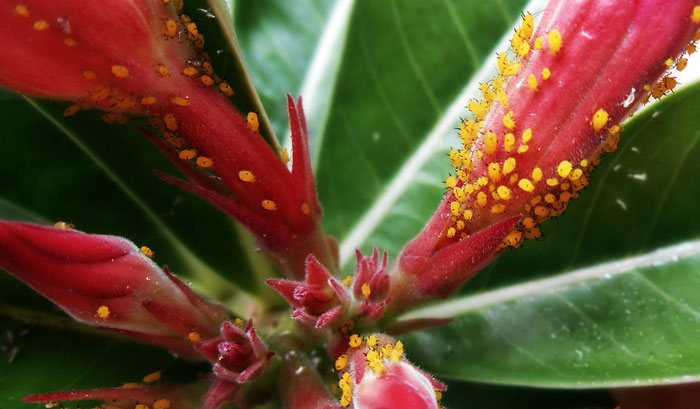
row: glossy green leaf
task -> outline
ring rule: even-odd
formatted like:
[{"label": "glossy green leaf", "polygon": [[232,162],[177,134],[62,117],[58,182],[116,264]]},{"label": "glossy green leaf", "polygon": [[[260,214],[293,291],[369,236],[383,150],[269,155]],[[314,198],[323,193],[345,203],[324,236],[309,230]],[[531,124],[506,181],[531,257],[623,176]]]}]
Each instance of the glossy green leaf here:
[{"label": "glossy green leaf", "polygon": [[[700,100],[700,83],[669,97],[638,115],[628,126],[619,149],[598,168],[589,188],[561,220],[552,221],[546,238],[523,246],[531,249],[519,260],[517,250],[504,257],[491,270],[491,277],[509,275],[517,284],[456,299],[411,314],[455,318],[451,325],[414,335],[412,339],[419,361],[438,374],[456,378],[502,383],[556,387],[601,387],[684,382],[700,379],[700,348],[694,340],[700,333],[700,231],[700,212],[694,202],[700,183],[691,176],[700,172],[700,163],[694,159],[700,152],[700,129],[696,120],[696,107]],[[557,274],[548,278],[532,280],[532,272],[544,275]]]}]

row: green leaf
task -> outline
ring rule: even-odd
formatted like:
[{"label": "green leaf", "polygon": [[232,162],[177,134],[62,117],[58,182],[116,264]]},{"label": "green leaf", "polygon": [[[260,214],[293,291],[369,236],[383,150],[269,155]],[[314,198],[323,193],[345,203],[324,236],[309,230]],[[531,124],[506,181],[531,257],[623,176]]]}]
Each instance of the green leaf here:
[{"label": "green leaf", "polygon": [[[545,226],[547,238],[523,245],[529,252],[518,258],[520,251],[505,255],[492,269],[491,276],[510,276],[517,284],[460,298],[414,312],[411,316],[455,317],[450,325],[413,335],[411,341],[418,361],[441,376],[498,383],[554,387],[607,387],[700,381],[700,347],[695,340],[700,334],[700,212],[693,201],[700,188],[700,180],[691,176],[700,172],[700,163],[693,159],[700,154],[700,129],[696,120],[696,107],[700,100],[700,83],[677,93],[650,107],[629,123],[618,151],[605,160],[591,179],[591,186],[570,208],[566,216]],[[534,281],[530,269],[537,275],[555,275]]]},{"label": "green leaf", "polygon": [[[74,330],[66,330],[31,326],[7,320],[0,316],[0,326],[3,330],[0,340],[0,391],[0,407],[4,409],[25,409],[41,407],[35,404],[25,404],[20,401],[23,396],[46,392],[91,387],[117,387],[130,382],[140,382],[145,375],[159,370],[163,370],[163,380],[171,382],[193,381],[193,375],[200,367],[187,364],[164,351],[160,349],[109,337],[81,333]],[[76,325],[70,322],[65,325]]]}]

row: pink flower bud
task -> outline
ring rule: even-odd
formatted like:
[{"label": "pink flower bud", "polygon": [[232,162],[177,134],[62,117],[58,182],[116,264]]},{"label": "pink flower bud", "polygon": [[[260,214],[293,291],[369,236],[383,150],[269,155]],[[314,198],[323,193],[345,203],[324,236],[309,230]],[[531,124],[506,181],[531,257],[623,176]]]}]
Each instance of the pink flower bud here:
[{"label": "pink flower bud", "polygon": [[402,342],[385,335],[370,335],[364,339],[355,333],[349,339],[347,352],[336,359],[335,367],[340,377],[338,385],[341,392],[340,402],[343,407],[351,407],[355,409],[393,408],[422,409],[438,409],[441,392],[445,390],[445,386],[407,361],[404,354]]},{"label": "pink flower bud", "polygon": [[354,297],[352,311],[352,315],[367,323],[377,321],[383,314],[388,302],[387,298],[389,287],[389,276],[386,271],[387,266],[388,254],[384,252],[380,261],[378,251],[375,247],[371,256],[362,256],[359,250],[356,251],[356,260],[357,262],[356,271],[352,279],[352,287]]},{"label": "pink flower bud", "polygon": [[125,334],[168,349],[188,359],[201,358],[192,347],[194,340],[217,337],[218,327],[228,314],[222,307],[203,300],[181,281],[166,270],[162,270],[143,253],[151,252],[146,247],[141,250],[125,239],[113,236],[93,235],[62,227],[47,227],[30,224],[0,221],[0,267],[4,269],[58,305],[76,320],[105,329]]},{"label": "pink flower bud", "polygon": [[700,7],[696,0],[622,2],[610,0],[550,1],[536,28],[533,15],[527,13],[511,40],[511,51],[497,54],[498,75],[491,81],[480,85],[483,99],[467,102],[473,117],[461,122],[460,137],[464,146],[449,153],[456,172],[446,180],[447,193],[423,231],[402,251],[390,292],[395,308],[400,309],[420,299],[448,296],[505,247],[518,247],[523,240],[540,237],[539,225],[547,219],[558,216],[588,183],[589,177],[602,152],[615,149],[621,130],[619,124],[647,95],[659,96],[676,85],[666,77],[658,79],[680,61],[685,48],[694,37],[700,22]]},{"label": "pink flower bud", "polygon": [[221,379],[237,384],[244,384],[257,377],[264,370],[274,353],[268,352],[267,348],[258,336],[250,320],[243,330],[229,321],[221,323],[220,336],[199,342],[194,347],[213,364],[214,375]]},{"label": "pink flower bud", "polygon": [[265,282],[278,292],[294,307],[293,318],[314,326],[315,328],[334,327],[342,325],[349,317],[349,309],[350,297],[348,289],[334,277],[330,273],[314,256],[309,256],[306,261],[306,274],[304,282],[279,279],[270,279]]}]

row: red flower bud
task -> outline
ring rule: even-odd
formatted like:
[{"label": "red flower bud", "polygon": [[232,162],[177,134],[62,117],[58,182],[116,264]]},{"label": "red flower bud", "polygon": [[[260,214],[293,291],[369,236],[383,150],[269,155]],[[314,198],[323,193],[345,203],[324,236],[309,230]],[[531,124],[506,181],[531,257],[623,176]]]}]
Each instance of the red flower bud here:
[{"label": "red flower bud", "polygon": [[311,252],[331,266],[336,264],[318,224],[321,212],[309,159],[306,128],[300,100],[297,104],[288,96],[294,165],[288,170],[286,153],[277,152],[260,136],[258,115],[252,112],[242,116],[227,99],[234,92],[228,84],[215,75],[195,23],[188,16],[178,16],[172,2],[137,0],[107,0],[103,2],[24,0],[0,6],[0,17],[5,22],[0,28],[0,34],[6,43],[0,59],[0,85],[29,95],[76,101],[64,114],[72,115],[81,109],[97,108],[108,112],[102,117],[109,122],[125,122],[132,115],[150,116],[150,123],[160,131],[153,139],[190,179],[189,183],[169,177],[165,179],[206,199],[239,221],[254,233],[264,249],[275,255],[288,276],[298,278],[302,277],[305,257]]},{"label": "red flower bud", "polygon": [[47,227],[30,224],[0,221],[0,267],[4,269],[58,305],[75,319],[84,323],[128,335],[160,346],[189,359],[201,358],[192,347],[193,341],[216,337],[218,327],[228,314],[222,307],[203,300],[181,281],[166,270],[162,270],[131,242],[115,236],[93,235],[62,227]]},{"label": "red flower bud", "polygon": [[432,218],[418,236],[403,249],[390,291],[395,308],[401,309],[420,299],[448,296],[505,247],[518,247],[523,240],[540,237],[539,224],[549,218],[558,216],[588,183],[589,177],[602,152],[615,149],[621,130],[620,123],[647,95],[660,96],[676,83],[667,78],[656,81],[676,64],[689,41],[696,40],[700,11],[697,0],[623,2],[607,0],[561,2],[550,1],[537,28],[531,14],[526,14],[511,40],[512,51],[497,55],[498,74],[491,82],[481,84],[483,99],[468,102],[473,117],[462,122],[459,133],[464,147],[449,152],[456,173],[446,180],[447,193]]},{"label": "red flower bud", "polygon": [[250,320],[243,330],[229,321],[221,323],[220,336],[197,343],[194,347],[213,364],[213,373],[219,378],[237,384],[244,384],[257,377],[264,370],[274,353],[269,352],[258,336]]},{"label": "red flower bud", "polygon": [[330,273],[314,256],[310,255],[306,261],[306,276],[303,282],[279,279],[270,279],[265,282],[282,295],[294,308],[292,317],[318,328],[341,326],[349,317],[349,309],[350,297],[348,289],[334,277]]}]

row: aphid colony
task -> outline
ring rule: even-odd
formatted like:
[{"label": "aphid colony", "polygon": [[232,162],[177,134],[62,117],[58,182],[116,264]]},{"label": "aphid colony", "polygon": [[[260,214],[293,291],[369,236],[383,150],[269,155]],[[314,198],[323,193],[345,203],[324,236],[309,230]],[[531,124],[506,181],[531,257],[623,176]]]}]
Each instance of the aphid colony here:
[{"label": "aphid colony", "polygon": [[[515,87],[526,86],[530,93],[535,94],[542,91],[558,73],[546,66],[521,76],[526,61],[533,53],[546,52],[555,58],[565,44],[560,32],[556,28],[533,38],[534,17],[529,13],[522,16],[522,23],[510,40],[511,52],[497,54],[497,76],[489,82],[480,84],[482,100],[470,100],[466,106],[473,116],[462,121],[459,130],[462,148],[450,150],[449,157],[456,172],[445,180],[450,219],[444,230],[445,240],[459,240],[497,220],[519,214],[523,216],[513,231],[504,238],[500,247],[518,247],[524,239],[535,239],[541,236],[539,224],[549,218],[561,215],[570,201],[578,196],[578,192],[587,186],[589,173],[599,162],[599,153],[615,151],[623,127],[617,125],[610,126],[608,112],[600,107],[593,113],[589,122],[594,134],[601,134],[602,144],[592,156],[576,160],[564,160],[550,168],[540,167],[538,161],[531,160],[534,155],[526,155],[537,138],[547,138],[549,135],[539,135],[531,128],[518,127],[518,119],[509,105],[507,94]],[[657,84],[644,86],[642,101],[646,102],[650,96],[658,98],[670,91],[676,86],[676,78],[666,75]],[[684,69],[687,64],[685,53],[677,59],[668,59],[665,64],[668,68]],[[685,51],[688,55],[695,52],[695,44],[689,44]],[[515,85],[512,80],[517,74],[522,80]],[[700,33],[695,35],[693,43],[700,38]],[[500,134],[492,129],[503,129]]]}]

